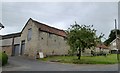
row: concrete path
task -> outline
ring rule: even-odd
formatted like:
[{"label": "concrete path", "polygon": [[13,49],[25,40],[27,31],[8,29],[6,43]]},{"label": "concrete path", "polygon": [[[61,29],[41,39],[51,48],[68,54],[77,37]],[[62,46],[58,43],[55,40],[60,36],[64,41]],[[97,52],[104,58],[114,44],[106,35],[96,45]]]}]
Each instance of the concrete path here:
[{"label": "concrete path", "polygon": [[73,64],[68,64],[60,63],[46,62],[35,60],[28,59],[21,57],[9,57],[9,64],[8,64],[1,69],[4,71],[116,71],[118,70],[118,66],[117,64],[107,65],[97,65],[83,64],[77,64],[79,65]]}]

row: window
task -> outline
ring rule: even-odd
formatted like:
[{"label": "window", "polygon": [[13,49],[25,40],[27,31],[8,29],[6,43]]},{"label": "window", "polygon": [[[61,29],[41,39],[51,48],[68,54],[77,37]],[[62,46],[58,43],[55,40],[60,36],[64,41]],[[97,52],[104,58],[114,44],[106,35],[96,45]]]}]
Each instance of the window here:
[{"label": "window", "polygon": [[47,33],[49,34],[49,38],[52,38],[52,34],[51,33]]},{"label": "window", "polygon": [[40,38],[43,39],[43,37]]},{"label": "window", "polygon": [[67,39],[67,37],[64,37],[64,41],[68,40]]},{"label": "window", "polygon": [[29,29],[28,30],[28,38],[27,36],[28,40],[29,41],[30,41],[32,36],[32,28],[31,28]]},{"label": "window", "polygon": [[113,46],[116,46],[116,42],[115,43],[114,41]]}]

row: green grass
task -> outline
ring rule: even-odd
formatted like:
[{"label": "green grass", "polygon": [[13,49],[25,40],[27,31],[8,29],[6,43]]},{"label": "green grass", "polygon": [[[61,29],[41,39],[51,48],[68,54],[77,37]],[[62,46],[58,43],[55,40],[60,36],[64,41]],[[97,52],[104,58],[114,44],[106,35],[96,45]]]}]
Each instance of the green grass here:
[{"label": "green grass", "polygon": [[93,56],[95,57],[87,56],[82,56],[80,60],[77,59],[77,56],[55,56],[49,57],[42,59],[39,60],[48,61],[55,61],[63,63],[67,63],[78,64],[114,64],[118,63],[117,59],[117,55],[116,54],[112,54],[105,57],[106,56]]}]

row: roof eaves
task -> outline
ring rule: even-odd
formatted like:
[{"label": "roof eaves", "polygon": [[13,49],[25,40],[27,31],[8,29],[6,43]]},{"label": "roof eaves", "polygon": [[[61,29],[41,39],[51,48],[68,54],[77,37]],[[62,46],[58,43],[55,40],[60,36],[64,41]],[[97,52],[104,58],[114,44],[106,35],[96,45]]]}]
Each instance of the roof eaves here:
[{"label": "roof eaves", "polygon": [[21,36],[21,32],[17,33],[15,33],[4,35],[2,35],[2,39],[6,39],[16,37],[20,37]]}]

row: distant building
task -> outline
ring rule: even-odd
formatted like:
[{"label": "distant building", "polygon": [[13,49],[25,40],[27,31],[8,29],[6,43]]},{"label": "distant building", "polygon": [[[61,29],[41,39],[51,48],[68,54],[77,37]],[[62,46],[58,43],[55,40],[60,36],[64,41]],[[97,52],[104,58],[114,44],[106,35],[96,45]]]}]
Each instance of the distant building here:
[{"label": "distant building", "polygon": [[111,53],[117,53],[118,49],[117,46],[116,42],[117,44],[116,40],[117,41],[116,39],[114,40],[110,43],[109,49],[110,48]]},{"label": "distant building", "polygon": [[117,47],[120,54],[120,35],[118,35],[117,40]]},{"label": "distant building", "polygon": [[64,30],[61,30],[47,25],[34,20],[30,18],[20,33],[13,34],[3,35],[2,38],[2,45],[0,45],[1,46],[3,51],[7,51],[5,52],[9,55],[22,55],[27,56],[31,58],[35,58],[36,54],[39,52],[43,52],[44,56],[53,55],[64,55],[68,54],[69,47],[66,43],[66,34]]},{"label": "distant building", "polygon": [[87,47],[84,51],[84,53],[82,53],[82,55],[87,56],[91,56],[93,54],[91,54],[93,50],[94,53],[98,53],[102,52],[108,54],[110,53],[110,51],[109,47],[108,47],[103,44],[97,44],[96,47],[92,47],[91,49],[87,49]]},{"label": "distant building", "polygon": [[105,46],[107,45],[102,44],[98,44],[96,47],[95,52],[99,52],[102,51],[106,53],[109,53],[110,50],[109,47]]}]

